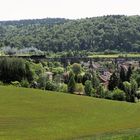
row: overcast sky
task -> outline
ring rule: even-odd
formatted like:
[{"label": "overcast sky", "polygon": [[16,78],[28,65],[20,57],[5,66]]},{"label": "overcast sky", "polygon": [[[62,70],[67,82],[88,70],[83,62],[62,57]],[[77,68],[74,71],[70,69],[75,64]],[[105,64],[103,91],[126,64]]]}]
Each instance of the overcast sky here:
[{"label": "overcast sky", "polygon": [[75,19],[79,18],[92,17],[106,15],[120,14],[127,15],[140,15],[140,0],[0,0],[0,20],[6,20],[25,19],[33,19],[40,18],[53,17],[51,18],[57,17]]}]

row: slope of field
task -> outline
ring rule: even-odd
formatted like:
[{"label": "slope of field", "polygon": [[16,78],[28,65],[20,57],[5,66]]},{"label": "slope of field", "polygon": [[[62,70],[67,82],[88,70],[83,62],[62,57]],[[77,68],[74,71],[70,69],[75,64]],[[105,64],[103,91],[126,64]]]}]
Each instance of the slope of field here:
[{"label": "slope of field", "polygon": [[45,91],[30,89],[19,88],[11,87],[6,87],[0,86],[0,139],[3,140],[53,140],[57,139],[60,140],[75,139],[82,140],[80,139],[88,140],[105,136],[113,137],[120,136],[124,137],[125,134],[128,137],[130,134],[132,138],[140,138],[140,105],[139,103],[135,104],[123,102],[112,101],[79,96],[66,94],[56,93]]}]

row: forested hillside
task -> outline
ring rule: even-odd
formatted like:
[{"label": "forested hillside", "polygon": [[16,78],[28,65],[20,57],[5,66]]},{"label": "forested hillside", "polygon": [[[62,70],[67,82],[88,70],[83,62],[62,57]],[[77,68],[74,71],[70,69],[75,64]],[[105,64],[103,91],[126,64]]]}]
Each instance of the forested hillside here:
[{"label": "forested hillside", "polygon": [[0,22],[0,47],[8,46],[18,48],[35,47],[41,50],[48,51],[58,52],[59,51],[77,50],[100,51],[110,50],[119,51],[136,52],[140,52],[140,16],[129,16],[131,17],[117,15],[119,16],[108,16],[98,17],[83,19],[73,20],[59,19],[46,19],[30,20],[14,21]]}]

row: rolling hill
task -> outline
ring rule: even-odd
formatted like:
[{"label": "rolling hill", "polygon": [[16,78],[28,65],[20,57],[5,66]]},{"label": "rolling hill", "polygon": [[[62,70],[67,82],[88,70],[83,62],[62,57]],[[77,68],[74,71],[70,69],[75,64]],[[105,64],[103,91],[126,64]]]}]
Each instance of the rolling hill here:
[{"label": "rolling hill", "polygon": [[79,51],[83,50],[90,51],[100,51],[98,52],[108,51],[131,52],[140,52],[140,25],[139,27],[140,20],[140,16],[131,16],[115,15],[110,16],[96,17],[90,18],[73,20],[63,19],[58,18],[54,19],[49,18],[47,19],[25,20],[17,21],[8,21],[0,22],[0,47],[10,46],[10,47],[19,49],[34,47],[44,51],[62,52],[63,51]]},{"label": "rolling hill", "polygon": [[52,140],[69,140],[74,139],[79,140],[104,139],[111,139],[115,138],[122,139],[140,139],[140,103],[135,104],[131,103],[105,100],[68,94],[56,93],[48,91],[37,90],[33,89],[17,88],[9,86],[0,86],[0,139],[3,140],[20,140],[25,140],[29,139],[32,140],[39,140],[43,139]]}]

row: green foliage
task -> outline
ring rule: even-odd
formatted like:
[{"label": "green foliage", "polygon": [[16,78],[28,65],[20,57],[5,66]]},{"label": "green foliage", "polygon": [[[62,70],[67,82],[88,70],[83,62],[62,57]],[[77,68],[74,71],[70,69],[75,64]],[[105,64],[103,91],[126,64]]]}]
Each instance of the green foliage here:
[{"label": "green foliage", "polygon": [[101,84],[100,83],[96,89],[96,93],[99,98],[105,98],[105,90],[103,85]]},{"label": "green foliage", "polygon": [[131,95],[135,96],[138,89],[138,85],[135,79],[131,79],[130,81],[131,85]]},{"label": "green foliage", "polygon": [[139,100],[140,98],[140,91],[139,89],[136,93],[136,96]]},{"label": "green foliage", "polygon": [[72,66],[72,70],[75,75],[76,75],[80,74],[82,69],[80,64],[76,63],[75,62]]},{"label": "green foliage", "polygon": [[92,78],[92,74],[88,72],[86,72],[83,76],[82,82],[84,85],[87,80],[91,80]]},{"label": "green foliage", "polygon": [[12,81],[11,84],[12,85],[16,87],[21,87],[21,85],[19,81]]},{"label": "green foliage", "polygon": [[0,29],[1,33],[1,37],[0,46],[8,46],[18,48],[28,48],[32,46],[41,50],[44,50],[48,52],[57,52],[68,51],[70,52],[64,56],[74,56],[76,55],[72,52],[73,50],[78,51],[84,50],[93,51],[98,51],[107,53],[107,54],[111,52],[115,53],[119,51],[136,52],[140,52],[140,43],[139,39],[140,37],[140,33],[139,26],[140,20],[139,16],[121,16],[117,15],[115,16],[111,15],[113,16],[108,16],[89,18],[78,20],[54,19],[27,20],[20,21],[4,22],[0,22],[1,26]]},{"label": "green foliage", "polygon": [[32,64],[34,64],[29,62],[29,61],[26,61],[26,66],[25,64],[26,70],[26,78],[23,79],[27,79],[29,82],[33,82],[32,81],[37,79],[38,77],[38,75],[36,75],[35,71],[36,70],[32,68]]},{"label": "green foliage", "polygon": [[73,93],[74,93],[76,85],[75,79],[74,78],[74,74],[71,72],[69,76],[68,88],[68,92]]},{"label": "green foliage", "polygon": [[135,102],[135,97],[137,97],[138,84],[137,83],[133,78],[132,80],[131,78],[130,83],[126,81],[127,82],[123,82],[124,88],[124,90],[126,94],[126,100],[131,102]]},{"label": "green foliage", "polygon": [[113,100],[115,100],[124,101],[126,97],[125,94],[125,92],[124,91],[117,88],[113,90],[113,96],[112,94]]},{"label": "green foliage", "polygon": [[27,79],[23,79],[20,83],[22,88],[23,87],[29,88],[30,85]]},{"label": "green foliage", "polygon": [[44,89],[54,91],[59,91],[59,83],[57,84],[53,81],[50,80],[46,74],[42,74],[44,75],[40,75],[38,80],[37,81],[39,89],[40,88],[46,90]]},{"label": "green foliage", "polygon": [[128,70],[126,74],[126,79],[129,83],[130,81],[130,80],[132,73],[132,69],[131,64],[128,68]]},{"label": "green foliage", "polygon": [[52,70],[51,71],[55,74],[62,74],[64,72],[64,68],[62,67],[55,67],[57,68],[52,68]]},{"label": "green foliage", "polygon": [[96,89],[99,85],[100,83],[100,82],[95,71],[94,73],[93,71],[92,76],[92,80],[91,78],[92,86],[92,87]]},{"label": "green foliage", "polygon": [[85,92],[87,96],[91,96],[92,92],[92,82],[88,80],[85,82]]},{"label": "green foliage", "polygon": [[110,90],[114,90],[114,88],[118,87],[119,81],[119,80],[115,72],[111,75],[108,86],[109,91]]},{"label": "green foliage", "polygon": [[61,84],[59,88],[59,92],[62,92],[67,93],[68,92],[68,88],[67,84],[63,84],[65,83]]},{"label": "green foliage", "polygon": [[46,88],[46,82],[50,79],[48,79],[47,75],[42,75],[44,74],[40,75],[37,81],[38,85],[39,88],[44,89]]},{"label": "green foliage", "polygon": [[4,85],[5,84],[1,81],[0,80],[0,85]]},{"label": "green foliage", "polygon": [[132,74],[131,78],[135,79],[138,85],[139,88],[140,86],[140,69],[136,69],[138,70],[135,70]]},{"label": "green foliage", "polygon": [[84,88],[83,84],[79,83],[77,83],[75,88],[75,92],[83,94],[84,92]]},{"label": "green foliage", "polygon": [[120,73],[120,81],[122,82],[127,81],[126,72],[126,71],[123,66],[121,66]]},{"label": "green foliage", "polygon": [[77,79],[77,83],[82,83],[83,79],[83,76],[80,74],[78,74],[77,77],[76,81]]},{"label": "green foliage", "polygon": [[97,97],[96,90],[97,89],[92,88],[91,96],[93,97]]},{"label": "green foliage", "polygon": [[49,80],[47,81],[46,82],[46,87],[45,88],[46,90],[57,91],[58,87],[55,83]]},{"label": "green foliage", "polygon": [[113,98],[113,92],[108,90],[106,90],[105,93],[105,98],[108,99],[112,100]]},{"label": "green foliage", "polygon": [[124,90],[126,94],[126,99],[127,101],[131,101],[132,100],[131,91],[131,84],[130,83],[126,81],[127,82],[123,82],[124,88]]},{"label": "green foliage", "polygon": [[[41,75],[44,73],[45,69],[43,67],[42,63],[38,63],[28,62],[27,61],[28,67],[30,67],[30,72],[29,72],[28,76],[29,78],[32,74],[33,76],[33,78],[30,78],[30,81],[34,80],[32,79],[37,80],[40,74]],[[28,68],[28,69],[29,69],[29,68]]]},{"label": "green foliage", "polygon": [[1,58],[0,61],[0,80],[4,82],[5,83],[10,83],[12,81],[19,81],[19,82],[23,79],[28,79],[29,81],[33,80],[33,74],[32,76],[30,65],[26,62],[28,61],[18,58],[10,58],[6,57],[8,58]]}]

